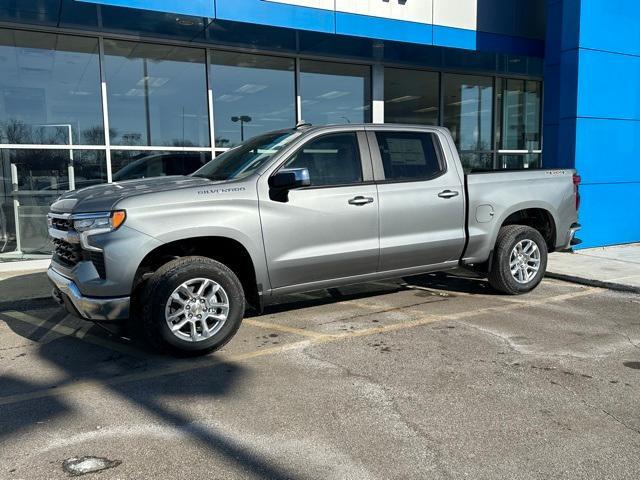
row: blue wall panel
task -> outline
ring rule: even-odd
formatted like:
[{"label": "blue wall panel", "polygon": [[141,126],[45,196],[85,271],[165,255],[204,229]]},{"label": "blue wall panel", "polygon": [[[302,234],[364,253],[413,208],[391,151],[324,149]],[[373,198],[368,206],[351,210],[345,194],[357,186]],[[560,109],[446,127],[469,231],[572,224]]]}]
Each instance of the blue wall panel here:
[{"label": "blue wall panel", "polygon": [[215,0],[189,0],[185,1],[167,0],[86,0],[92,3],[96,3],[115,6],[126,7],[148,10],[173,13],[203,17],[215,18]]},{"label": "blue wall panel", "polygon": [[586,248],[614,244],[638,242],[640,238],[640,211],[637,207],[640,203],[640,183],[628,183],[624,184],[608,184],[582,185],[580,189],[582,201],[580,212],[580,222],[584,227],[578,236],[584,242],[579,248]]},{"label": "blue wall panel", "polygon": [[594,50],[580,49],[579,61],[578,104],[577,115],[583,117],[630,119],[640,120],[640,57]]},{"label": "blue wall panel", "polygon": [[434,28],[434,32],[433,39],[434,45],[473,50],[477,49],[477,32],[470,30],[435,25]]},{"label": "blue wall panel", "polygon": [[415,43],[430,45],[433,43],[433,26],[429,24],[386,19],[377,17],[337,12],[335,15],[335,21],[336,33],[377,39]]},{"label": "blue wall panel", "polygon": [[[640,183],[640,121],[581,118],[577,120],[576,134],[576,165],[585,183],[622,183],[635,182]],[[636,210],[640,213],[640,207]]]},{"label": "blue wall panel", "polygon": [[581,11],[580,38],[580,47],[601,50],[640,56],[640,2],[636,0],[589,0],[582,2]]},{"label": "blue wall panel", "polygon": [[578,105],[579,58],[579,50],[575,49],[561,52],[561,57],[559,85],[559,115],[560,119],[567,118],[575,118]]},{"label": "blue wall panel", "polygon": [[281,27],[285,27],[329,33],[335,33],[335,13],[331,11],[277,3],[265,2],[261,0],[216,0],[216,15],[218,19],[253,23]]}]

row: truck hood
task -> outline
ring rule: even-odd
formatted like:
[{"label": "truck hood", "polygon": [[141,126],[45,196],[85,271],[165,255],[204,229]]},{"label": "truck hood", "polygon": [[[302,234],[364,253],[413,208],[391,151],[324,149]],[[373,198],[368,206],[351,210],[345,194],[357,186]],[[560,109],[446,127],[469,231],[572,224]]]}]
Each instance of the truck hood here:
[{"label": "truck hood", "polygon": [[86,213],[106,211],[112,210],[116,203],[126,198],[147,194],[210,185],[220,183],[205,178],[189,176],[169,176],[127,181],[115,183],[98,185],[66,193],[51,205],[51,211],[57,213]]}]

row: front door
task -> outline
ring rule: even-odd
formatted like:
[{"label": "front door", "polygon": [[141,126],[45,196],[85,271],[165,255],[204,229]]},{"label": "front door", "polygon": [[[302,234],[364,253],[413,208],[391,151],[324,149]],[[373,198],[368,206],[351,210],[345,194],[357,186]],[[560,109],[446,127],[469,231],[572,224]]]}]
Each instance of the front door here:
[{"label": "front door", "polygon": [[268,189],[262,186],[260,196],[260,210],[268,269],[272,288],[280,288],[373,273],[377,270],[379,255],[378,222],[378,200],[376,186],[372,183],[371,162],[364,132],[342,131],[315,137],[305,144],[283,164],[281,168],[308,168],[312,186],[290,191],[286,200],[270,198]]},{"label": "front door", "polygon": [[457,262],[463,250],[465,239],[464,192],[460,175],[452,164],[448,166],[442,152],[437,133],[425,130],[399,131],[381,129],[368,134],[378,186],[380,217],[380,241],[381,247],[380,270],[385,271],[409,268],[440,265]]}]

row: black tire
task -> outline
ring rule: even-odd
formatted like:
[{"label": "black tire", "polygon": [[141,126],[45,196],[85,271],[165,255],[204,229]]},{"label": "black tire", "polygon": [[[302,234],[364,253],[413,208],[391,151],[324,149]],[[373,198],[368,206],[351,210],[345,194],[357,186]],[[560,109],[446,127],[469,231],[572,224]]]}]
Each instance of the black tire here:
[{"label": "black tire", "polygon": [[[143,297],[142,318],[144,334],[147,341],[157,350],[185,356],[193,356],[207,354],[220,348],[230,341],[236,333],[244,317],[246,304],[244,292],[241,283],[233,271],[221,263],[205,257],[192,256],[176,259],[166,264],[156,271],[147,283]],[[219,331],[209,338],[194,342],[183,340],[172,333],[165,318],[165,308],[170,295],[183,283],[196,278],[203,278],[212,280],[223,288],[228,298],[229,304],[229,311],[226,321]]]},{"label": "black tire", "polygon": [[[537,287],[542,280],[546,271],[548,252],[547,245],[540,232],[530,227],[521,225],[508,225],[500,229],[494,250],[491,268],[488,279],[491,286],[495,289],[503,293],[511,295],[520,295],[531,291]],[[524,240],[530,240],[534,242],[540,251],[540,264],[539,269],[533,278],[526,283],[519,283],[514,277],[511,272],[510,261],[511,254],[517,244]]]}]

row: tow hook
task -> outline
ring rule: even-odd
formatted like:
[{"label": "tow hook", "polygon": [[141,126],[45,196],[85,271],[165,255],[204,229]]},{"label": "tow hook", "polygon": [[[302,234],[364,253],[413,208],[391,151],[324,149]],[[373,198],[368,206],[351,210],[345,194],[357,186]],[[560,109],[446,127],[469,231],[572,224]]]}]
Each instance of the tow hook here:
[{"label": "tow hook", "polygon": [[64,301],[62,297],[62,295],[59,289],[57,288],[53,288],[52,291],[52,297],[54,300],[54,301],[60,305],[64,305]]}]

